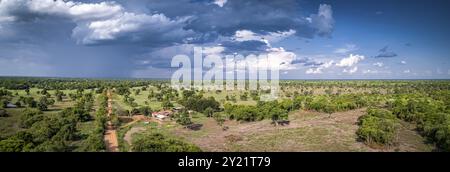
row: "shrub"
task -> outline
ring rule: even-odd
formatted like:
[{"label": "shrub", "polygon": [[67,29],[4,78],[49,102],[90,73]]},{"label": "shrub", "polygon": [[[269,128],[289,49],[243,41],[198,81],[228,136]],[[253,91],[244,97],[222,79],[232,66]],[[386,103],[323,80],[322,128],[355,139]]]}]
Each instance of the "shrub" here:
[{"label": "shrub", "polygon": [[190,118],[188,113],[185,111],[183,111],[175,115],[176,121],[179,124],[184,126],[188,126],[188,125],[192,124],[191,118]]},{"label": "shrub", "polygon": [[24,110],[23,110],[21,118],[20,126],[23,128],[27,128],[31,127],[34,123],[39,121],[43,119],[43,116],[41,111],[37,109],[28,108]]},{"label": "shrub", "polygon": [[0,117],[8,117],[9,116],[6,110],[4,109],[0,109]]},{"label": "shrub", "polygon": [[365,142],[370,144],[393,145],[396,140],[397,136],[397,132],[399,124],[398,119],[389,111],[382,109],[368,109],[366,115],[360,117],[359,122],[360,127],[357,131],[357,136]]},{"label": "shrub", "polygon": [[[448,110],[450,108],[442,101],[436,100],[425,97],[419,97],[416,95],[403,95],[405,96],[398,97],[393,101],[389,105],[395,115],[404,120],[417,123],[417,127],[419,131],[431,141],[435,142],[438,147],[446,151],[450,151],[450,114]],[[444,97],[448,94],[442,94],[444,95],[439,95],[439,99],[448,100]]]},{"label": "shrub", "polygon": [[143,137],[133,140],[132,149],[135,152],[200,152],[201,150],[200,148],[195,145],[191,144],[175,138],[168,137],[160,133],[153,133],[146,135]]}]

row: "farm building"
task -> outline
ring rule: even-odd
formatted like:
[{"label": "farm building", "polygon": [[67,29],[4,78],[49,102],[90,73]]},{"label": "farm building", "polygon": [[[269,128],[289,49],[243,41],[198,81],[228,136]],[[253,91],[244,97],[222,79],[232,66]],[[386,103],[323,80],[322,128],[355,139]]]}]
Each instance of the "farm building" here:
[{"label": "farm building", "polygon": [[157,118],[155,119],[163,120],[169,117],[173,114],[173,112],[169,110],[165,110],[165,111],[154,112],[152,113],[152,117]]},{"label": "farm building", "polygon": [[17,106],[11,103],[8,103],[6,106],[6,108],[17,108]]},{"label": "farm building", "polygon": [[173,110],[175,113],[179,112],[184,108],[180,107],[174,107]]}]

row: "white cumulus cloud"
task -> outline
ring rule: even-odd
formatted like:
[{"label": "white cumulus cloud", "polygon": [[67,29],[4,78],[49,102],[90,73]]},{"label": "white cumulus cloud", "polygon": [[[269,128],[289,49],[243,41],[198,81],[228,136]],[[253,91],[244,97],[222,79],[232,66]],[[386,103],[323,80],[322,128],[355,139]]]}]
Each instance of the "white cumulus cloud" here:
[{"label": "white cumulus cloud", "polygon": [[232,39],[239,42],[248,41],[259,41],[264,42],[267,46],[271,47],[270,42],[277,42],[295,34],[296,32],[297,31],[290,29],[292,30],[286,31],[270,32],[264,35],[259,34],[252,32],[254,31],[246,30],[240,30],[236,31],[234,37],[233,35]]},{"label": "white cumulus cloud", "polygon": [[306,19],[311,23],[314,28],[318,30],[318,34],[321,35],[325,35],[330,33],[333,29],[334,24],[333,13],[331,5],[323,4],[322,3],[319,7],[319,9],[318,14],[314,14],[310,16],[310,17]]},{"label": "white cumulus cloud", "polygon": [[[265,68],[271,68],[278,67],[280,71],[281,70],[292,70],[297,68],[292,63],[296,58],[296,54],[292,52],[286,51],[281,47],[279,48],[273,48],[269,50],[269,52],[261,54],[254,59],[252,59],[256,61],[252,61],[246,58],[247,62],[242,59],[235,59],[236,65],[236,69],[239,70],[245,70],[245,68],[247,64],[246,63],[253,65],[252,67]],[[261,57],[261,55],[266,56],[267,60],[258,60],[257,58]]]},{"label": "white cumulus cloud", "polygon": [[357,49],[356,45],[352,44],[346,44],[345,47],[336,49],[334,52],[334,53],[343,54],[349,53],[357,50],[358,48]]},{"label": "white cumulus cloud", "polygon": [[346,69],[343,70],[344,73],[349,73],[350,74],[355,73],[358,69],[358,67],[356,66],[348,70]]},{"label": "white cumulus cloud", "polygon": [[341,67],[351,67],[355,65],[362,60],[364,60],[365,57],[361,55],[356,55],[350,54],[349,57],[341,59],[339,63],[336,64],[336,66]]},{"label": "white cumulus cloud", "polygon": [[373,64],[374,66],[383,67],[385,65],[381,62],[377,62]]},{"label": "white cumulus cloud", "polygon": [[177,20],[172,20],[161,14],[148,15],[146,14],[138,14],[125,12],[121,15],[107,20],[94,21],[85,25],[79,25],[74,29],[73,36],[78,39],[79,43],[88,44],[92,44],[101,41],[113,40],[134,33],[139,32],[142,34],[138,37],[130,37],[130,41],[134,41],[148,37],[152,37],[153,41],[163,38],[167,39],[181,37],[190,33],[181,29],[181,23],[185,21],[181,19]]},{"label": "white cumulus cloud", "polygon": [[215,0],[214,3],[215,4],[221,7],[223,7],[227,2],[227,0]]},{"label": "white cumulus cloud", "polygon": [[[98,19],[107,18],[119,14],[123,12],[123,7],[120,5],[113,2],[88,3],[76,2],[72,1],[54,0],[4,0],[0,2],[0,11],[0,15],[8,16],[10,12],[11,13],[15,13],[28,14],[26,13],[35,14],[39,14],[52,15],[56,16],[65,17],[75,20],[94,20]],[[12,17],[16,18],[15,16]]]},{"label": "white cumulus cloud", "polygon": [[309,74],[320,74],[324,72],[321,70],[329,68],[333,65],[334,61],[332,59],[331,61],[324,63],[321,65],[315,68],[310,68],[304,73]]}]

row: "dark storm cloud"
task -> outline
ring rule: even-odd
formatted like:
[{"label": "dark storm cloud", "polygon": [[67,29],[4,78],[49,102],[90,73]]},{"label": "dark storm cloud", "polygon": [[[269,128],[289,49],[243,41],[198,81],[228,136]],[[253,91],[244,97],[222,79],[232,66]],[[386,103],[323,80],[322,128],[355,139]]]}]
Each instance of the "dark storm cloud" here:
[{"label": "dark storm cloud", "polygon": [[[193,16],[188,22],[184,28],[193,30],[197,32],[206,33],[213,31],[225,36],[232,36],[238,30],[250,30],[259,34],[264,34],[268,32],[285,31],[292,29],[297,30],[296,35],[305,38],[312,38],[317,35],[324,36],[329,35],[332,31],[334,23],[331,7],[327,5],[321,5],[317,14],[308,15],[300,8],[299,1],[293,0],[287,0],[273,1],[269,0],[251,1],[229,0],[221,7],[209,1],[202,1],[183,0],[179,1],[149,1],[143,2],[150,11],[158,11],[172,18],[184,16]],[[137,2],[129,2],[132,3],[139,3]],[[317,11],[310,11],[316,13]]]},{"label": "dark storm cloud", "polygon": [[389,48],[390,47],[387,46],[383,47],[383,48],[379,50],[379,54],[373,57],[376,58],[390,58],[398,56],[397,53],[390,51],[389,52]]},{"label": "dark storm cloud", "polygon": [[137,42],[149,46],[169,46],[174,43],[203,43],[212,41],[219,36],[232,36],[237,30],[250,30],[258,34],[265,34],[272,32],[295,30],[298,37],[307,38],[312,38],[317,35],[327,36],[332,32],[334,23],[331,6],[321,4],[317,13],[306,15],[296,0],[272,1],[244,1],[228,0],[222,8],[211,1],[194,1],[190,0],[174,1],[134,1],[104,2],[96,1],[88,3],[78,3],[71,1],[33,1],[15,0],[1,3],[0,7],[6,15],[14,17],[15,22],[23,21],[48,20],[55,17],[60,17],[73,22],[77,25],[73,30],[72,36],[76,39],[78,43],[90,45],[101,44],[133,43]]},{"label": "dark storm cloud", "polygon": [[[254,53],[264,51],[269,48],[269,44],[263,41],[253,40],[238,41],[231,39],[238,30],[249,30],[262,37],[279,32],[294,30],[293,36],[301,38],[313,38],[317,36],[329,36],[333,30],[334,23],[331,6],[325,4],[308,11],[301,8],[298,2],[294,0],[274,1],[241,1],[229,0],[221,7],[209,0],[152,1],[132,0],[105,1],[99,0],[62,1],[38,0],[33,1],[21,0],[12,1],[0,1],[0,46],[17,43],[15,47],[10,45],[11,51],[28,48],[18,43],[32,44],[36,48],[28,49],[27,58],[34,64],[44,64],[50,66],[55,76],[128,76],[133,70],[150,66],[166,68],[170,65],[169,53],[160,53],[156,56],[153,52],[169,47],[181,45],[204,45],[219,44],[225,48],[224,53]],[[25,55],[3,51],[0,58],[19,58]],[[143,54],[147,54],[146,59],[150,62],[137,65],[136,60],[142,60]],[[39,57],[33,58],[32,54],[38,50],[46,52]]]},{"label": "dark storm cloud", "polygon": [[226,47],[225,52],[225,54],[239,53],[240,54],[245,55],[249,53],[253,53],[257,52],[264,51],[268,48],[269,48],[266,43],[260,41],[252,40],[250,41],[244,41],[240,42],[234,41],[230,41],[222,42],[222,46]]}]

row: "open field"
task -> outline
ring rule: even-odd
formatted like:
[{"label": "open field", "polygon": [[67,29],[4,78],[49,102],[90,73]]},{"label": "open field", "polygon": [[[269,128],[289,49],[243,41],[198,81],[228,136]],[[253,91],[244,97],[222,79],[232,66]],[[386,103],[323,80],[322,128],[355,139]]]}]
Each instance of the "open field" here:
[{"label": "open field", "polygon": [[[331,115],[315,112],[300,111],[292,113],[290,116],[291,123],[287,126],[280,126],[274,127],[269,120],[247,123],[240,123],[233,121],[228,121],[224,124],[230,128],[224,132],[221,127],[216,124],[214,120],[206,118],[195,118],[195,122],[202,125],[201,130],[193,131],[173,123],[160,126],[154,124],[146,125],[142,123],[137,124],[127,130],[127,135],[132,135],[144,132],[160,132],[183,138],[185,140],[194,143],[206,151],[229,151],[233,152],[238,151],[248,152],[254,151],[258,152],[265,151],[289,152],[296,151],[336,151],[340,152],[353,151],[361,152],[362,151],[399,151],[412,152],[433,151],[433,145],[427,144],[423,138],[405,123],[403,129],[400,135],[401,142],[397,145],[380,149],[370,147],[359,141],[357,135],[355,134],[358,127],[356,123],[358,118],[364,114],[364,109],[353,110],[353,111],[337,113]],[[128,140],[132,140],[127,136]]]}]

